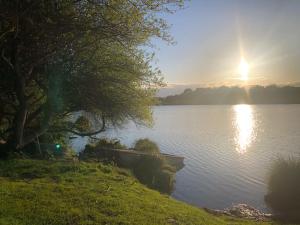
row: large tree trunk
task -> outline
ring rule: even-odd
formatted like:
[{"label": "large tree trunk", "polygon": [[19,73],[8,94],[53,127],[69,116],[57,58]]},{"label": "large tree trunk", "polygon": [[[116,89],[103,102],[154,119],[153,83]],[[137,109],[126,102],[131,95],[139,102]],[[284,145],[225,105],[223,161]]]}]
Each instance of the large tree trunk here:
[{"label": "large tree trunk", "polygon": [[26,119],[28,111],[27,100],[25,91],[26,85],[25,75],[23,74],[22,73],[20,58],[20,44],[17,39],[17,37],[16,36],[12,44],[12,63],[15,76],[15,90],[18,102],[17,111],[15,116],[13,130],[14,128],[14,136],[12,141],[15,148],[18,149],[22,148],[23,146],[24,126],[25,128]]},{"label": "large tree trunk", "polygon": [[27,102],[25,92],[25,79],[21,74],[17,74],[16,85],[16,89],[17,97],[19,102],[18,111],[16,116],[15,125],[14,130],[15,128],[14,134],[15,132],[15,143],[16,149],[22,148],[23,146],[24,127],[25,125],[28,110],[27,107]]}]

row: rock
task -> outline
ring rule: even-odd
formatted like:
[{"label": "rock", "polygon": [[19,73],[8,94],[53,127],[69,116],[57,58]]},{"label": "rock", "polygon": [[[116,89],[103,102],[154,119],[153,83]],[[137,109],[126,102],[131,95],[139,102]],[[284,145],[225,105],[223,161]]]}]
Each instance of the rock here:
[{"label": "rock", "polygon": [[223,210],[215,210],[204,208],[205,211],[214,215],[223,215],[232,216],[240,218],[253,219],[253,220],[262,221],[269,220],[274,215],[270,214],[266,214],[261,212],[257,209],[245,204],[238,204]]},{"label": "rock", "polygon": [[166,221],[170,224],[175,225],[179,225],[179,224],[175,219],[171,218],[170,218]]},{"label": "rock", "polygon": [[207,208],[203,208],[205,211],[213,215],[218,216],[224,215],[224,210],[215,210]]}]

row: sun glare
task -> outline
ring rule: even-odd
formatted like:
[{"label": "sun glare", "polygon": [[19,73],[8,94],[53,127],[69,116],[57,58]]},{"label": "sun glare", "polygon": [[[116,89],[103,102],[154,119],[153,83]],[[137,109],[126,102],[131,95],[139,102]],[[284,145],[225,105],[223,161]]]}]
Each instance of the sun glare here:
[{"label": "sun glare", "polygon": [[252,142],[255,138],[255,131],[254,133],[255,127],[255,120],[253,114],[252,106],[248,105],[242,105],[244,104],[240,105],[235,105],[234,108],[235,115],[235,119],[234,123],[236,131],[235,141],[236,145],[236,150],[241,154],[242,154],[246,153],[248,148],[250,147]]},{"label": "sun glare", "polygon": [[244,81],[248,80],[249,69],[249,65],[245,59],[243,57],[240,62],[239,69],[239,73],[241,77],[241,80],[245,80]]}]

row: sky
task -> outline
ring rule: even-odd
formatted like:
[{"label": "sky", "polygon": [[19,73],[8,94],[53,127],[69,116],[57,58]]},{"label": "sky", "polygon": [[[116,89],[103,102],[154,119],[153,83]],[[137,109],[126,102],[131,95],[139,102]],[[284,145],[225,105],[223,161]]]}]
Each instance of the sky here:
[{"label": "sky", "polygon": [[[191,0],[186,3],[185,8],[171,15],[163,16],[171,26],[170,33],[178,44],[168,45],[161,41],[155,41],[156,50],[156,65],[162,70],[165,80],[169,86],[195,86],[248,85],[259,84],[263,85],[274,84],[292,84],[300,82],[300,0]],[[242,80],[240,65],[242,58],[246,61],[248,67],[247,74],[247,80]]]}]

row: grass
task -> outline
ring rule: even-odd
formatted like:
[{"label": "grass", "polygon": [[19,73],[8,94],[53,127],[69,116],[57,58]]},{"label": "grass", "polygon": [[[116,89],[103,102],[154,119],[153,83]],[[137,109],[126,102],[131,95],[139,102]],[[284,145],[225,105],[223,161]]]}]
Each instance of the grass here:
[{"label": "grass", "polygon": [[114,224],[118,225],[133,224],[139,225],[180,224],[206,224],[224,225],[245,224],[276,224],[274,223],[261,223],[227,217],[217,217],[207,213],[203,210],[175,200],[168,196],[147,188],[136,180],[129,171],[98,163],[90,163],[67,161],[18,160],[11,160],[7,161],[0,161],[0,225],[71,225]]},{"label": "grass", "polygon": [[278,158],[274,163],[270,171],[270,175],[268,185],[268,193],[265,198],[266,201],[269,206],[282,217],[288,218],[294,220],[300,221],[300,158],[292,158],[286,159],[282,158]]}]

